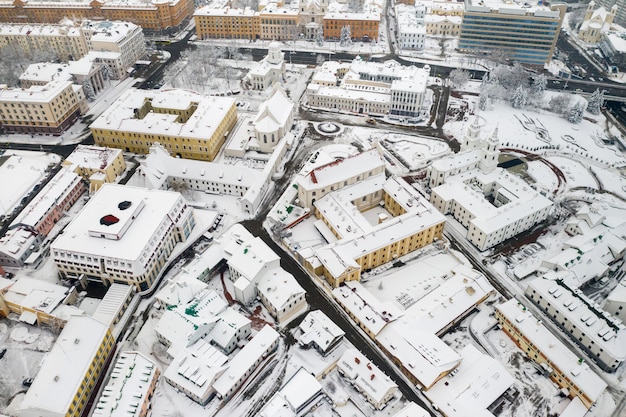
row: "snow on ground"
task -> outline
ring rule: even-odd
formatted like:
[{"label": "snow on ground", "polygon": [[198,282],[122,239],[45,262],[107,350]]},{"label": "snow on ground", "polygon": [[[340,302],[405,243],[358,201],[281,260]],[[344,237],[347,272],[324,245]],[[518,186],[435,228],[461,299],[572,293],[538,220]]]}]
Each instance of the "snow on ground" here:
[{"label": "snow on ground", "polygon": [[36,184],[38,183],[46,176],[49,166],[59,163],[61,158],[57,155],[48,153],[28,151],[22,151],[7,149],[4,153],[0,152],[0,182],[2,185],[2,193],[0,193],[0,216],[8,215],[19,204],[21,200],[31,192]]}]

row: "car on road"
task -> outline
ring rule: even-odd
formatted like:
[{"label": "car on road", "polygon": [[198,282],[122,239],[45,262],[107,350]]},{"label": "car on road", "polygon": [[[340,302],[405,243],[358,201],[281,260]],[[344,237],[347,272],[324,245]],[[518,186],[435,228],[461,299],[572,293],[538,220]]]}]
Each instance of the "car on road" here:
[{"label": "car on road", "polygon": [[0,359],[2,359],[5,355],[7,351],[7,348],[6,347],[2,347],[1,349],[0,347]]},{"label": "car on road", "polygon": [[30,387],[32,384],[34,379],[32,378],[27,378],[23,380],[22,385],[26,387]]}]

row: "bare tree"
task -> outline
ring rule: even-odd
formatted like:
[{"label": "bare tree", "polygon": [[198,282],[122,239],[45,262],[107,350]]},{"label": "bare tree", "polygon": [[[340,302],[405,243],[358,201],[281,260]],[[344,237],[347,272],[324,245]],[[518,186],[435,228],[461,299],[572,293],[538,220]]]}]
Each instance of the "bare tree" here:
[{"label": "bare tree", "polygon": [[463,87],[470,79],[470,74],[467,70],[461,69],[455,69],[450,72],[449,78],[454,87],[459,88]]}]

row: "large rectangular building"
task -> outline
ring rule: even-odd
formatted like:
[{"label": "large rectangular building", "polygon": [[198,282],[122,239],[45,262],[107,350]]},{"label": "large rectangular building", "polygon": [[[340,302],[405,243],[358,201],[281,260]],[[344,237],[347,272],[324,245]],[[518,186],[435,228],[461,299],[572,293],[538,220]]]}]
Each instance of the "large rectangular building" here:
[{"label": "large rectangular building", "polygon": [[81,103],[86,100],[81,86],[75,85],[68,81],[53,81],[43,86],[33,85],[27,89],[15,88],[0,88],[0,131],[31,134],[46,134],[59,135],[70,127],[80,116],[82,107]]},{"label": "large rectangular building", "polygon": [[127,152],[148,153],[153,142],[159,142],[173,155],[180,158],[213,161],[237,120],[235,100],[229,97],[207,97],[192,91],[175,89],[167,90],[146,90],[130,89],[120,97],[97,119],[90,126],[96,145],[123,149]]},{"label": "large rectangular building", "polygon": [[0,2],[0,22],[29,23],[55,23],[67,18],[103,20],[124,20],[132,22],[146,30],[155,31],[160,31],[176,29],[187,22],[194,12],[194,0],[145,1],[133,0],[128,1],[86,0],[72,0],[64,2],[52,1],[43,1],[5,0]]},{"label": "large rectangular building", "polygon": [[114,340],[111,334],[109,327],[88,316],[74,316],[68,321],[52,349],[47,355],[33,382],[15,412],[17,417],[77,417],[82,415],[94,388],[114,347]]},{"label": "large rectangular building", "polygon": [[83,276],[101,279],[106,284],[117,282],[135,286],[140,290],[147,290],[160,275],[162,269],[177,244],[186,240],[195,225],[193,210],[186,202],[179,193],[166,191],[144,189],[114,184],[105,184],[94,196],[66,228],[64,232],[51,245],[52,257],[60,272],[68,277],[77,278]]},{"label": "large rectangular building", "polygon": [[260,37],[261,30],[259,13],[249,8],[242,9],[234,8],[214,8],[207,6],[198,9],[194,14],[196,26],[196,34],[199,39],[256,39]]},{"label": "large rectangular building", "polygon": [[550,62],[566,11],[566,4],[555,4],[549,7],[545,6],[534,6],[523,7],[512,3],[499,0],[478,1],[472,0],[466,0],[458,47],[459,50],[476,54],[490,53],[497,51],[504,54],[505,58],[524,63],[540,65]]},{"label": "large rectangular building", "polygon": [[380,14],[376,13],[367,14],[361,13],[329,13],[323,16],[323,31],[325,39],[335,40],[339,41],[341,38],[341,32],[343,27],[349,27],[350,31],[351,39],[357,41],[377,41],[379,33]]}]

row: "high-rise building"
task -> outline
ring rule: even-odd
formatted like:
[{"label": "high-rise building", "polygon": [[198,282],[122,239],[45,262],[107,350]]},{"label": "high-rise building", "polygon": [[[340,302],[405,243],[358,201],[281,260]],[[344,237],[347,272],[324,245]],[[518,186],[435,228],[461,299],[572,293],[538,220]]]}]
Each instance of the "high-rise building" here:
[{"label": "high-rise building", "polygon": [[504,58],[524,63],[541,65],[551,60],[566,10],[566,4],[554,4],[549,7],[541,5],[526,6],[526,4],[506,3],[500,0],[483,0],[479,2],[471,0],[466,0],[462,26],[458,46],[459,50],[476,54],[500,53]]}]

